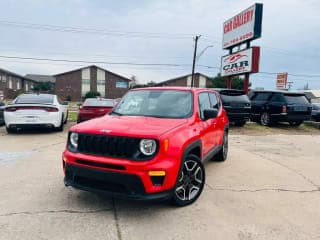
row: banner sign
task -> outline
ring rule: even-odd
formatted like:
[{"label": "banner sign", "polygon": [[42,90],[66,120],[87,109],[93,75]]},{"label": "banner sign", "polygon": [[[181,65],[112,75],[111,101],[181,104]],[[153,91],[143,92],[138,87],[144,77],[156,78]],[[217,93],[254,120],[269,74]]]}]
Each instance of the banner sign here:
[{"label": "banner sign", "polygon": [[230,55],[223,56],[221,59],[221,76],[229,76],[238,75],[246,73],[256,73],[260,70],[259,69],[260,47],[254,47],[247,49],[234,53]]},{"label": "banner sign", "polygon": [[276,85],[277,89],[286,89],[288,74],[289,73],[278,73],[277,76],[277,80]]},{"label": "banner sign", "polygon": [[263,5],[257,3],[233,17],[223,23],[223,40],[222,45],[223,49],[227,49],[240,44],[244,42],[250,41],[261,37],[262,25],[262,19]]}]

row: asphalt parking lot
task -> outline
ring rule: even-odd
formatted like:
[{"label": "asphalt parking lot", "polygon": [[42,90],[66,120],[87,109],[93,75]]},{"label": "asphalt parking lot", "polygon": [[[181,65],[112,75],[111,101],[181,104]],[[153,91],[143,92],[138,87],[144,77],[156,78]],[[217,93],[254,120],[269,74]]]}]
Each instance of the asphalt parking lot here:
[{"label": "asphalt parking lot", "polygon": [[229,159],[225,163],[206,162],[206,185],[203,193],[196,203],[188,207],[178,208],[159,202],[136,202],[113,199],[64,187],[62,180],[61,155],[66,141],[67,127],[63,133],[51,132],[23,133],[7,135],[4,127],[0,127],[0,239],[118,239],[240,239],[320,239],[320,173],[320,135],[313,132],[286,134],[280,132],[248,134],[244,131],[231,130],[229,154]]}]

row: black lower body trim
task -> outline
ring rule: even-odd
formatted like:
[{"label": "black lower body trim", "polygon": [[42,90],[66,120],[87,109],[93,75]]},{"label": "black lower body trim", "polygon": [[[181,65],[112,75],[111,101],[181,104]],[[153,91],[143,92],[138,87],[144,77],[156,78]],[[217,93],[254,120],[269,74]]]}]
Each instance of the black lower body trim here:
[{"label": "black lower body trim", "polygon": [[173,191],[167,191],[151,194],[146,194],[142,181],[138,176],[131,174],[121,173],[108,171],[104,171],[95,169],[76,166],[77,165],[66,164],[65,171],[66,169],[66,174],[64,180],[65,186],[71,186],[78,189],[87,191],[92,192],[102,193],[113,197],[126,199],[143,200],[163,199],[167,199],[171,197]]}]

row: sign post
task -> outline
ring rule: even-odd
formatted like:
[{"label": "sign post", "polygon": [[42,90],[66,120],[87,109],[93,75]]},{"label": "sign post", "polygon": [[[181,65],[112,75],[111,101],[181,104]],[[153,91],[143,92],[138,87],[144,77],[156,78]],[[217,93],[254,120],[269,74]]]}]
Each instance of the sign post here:
[{"label": "sign post", "polygon": [[[257,73],[259,70],[260,47],[250,47],[250,42],[261,37],[262,29],[262,19],[263,5],[257,3],[229,19],[223,23],[223,35],[222,48],[229,51],[229,55],[223,56],[221,59],[221,76],[227,76],[227,88],[231,88],[231,82],[232,76],[245,75],[244,82],[244,88],[247,94],[248,93],[250,73]],[[246,48],[240,51],[240,48],[242,44],[246,44]],[[233,53],[233,51],[237,46],[237,51]]]}]

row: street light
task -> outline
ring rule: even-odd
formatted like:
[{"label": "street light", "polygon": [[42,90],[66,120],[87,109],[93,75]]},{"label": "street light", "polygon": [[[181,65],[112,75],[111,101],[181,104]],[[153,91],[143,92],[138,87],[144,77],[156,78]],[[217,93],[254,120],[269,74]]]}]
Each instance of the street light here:
[{"label": "street light", "polygon": [[195,41],[195,45],[193,61],[192,71],[191,82],[191,87],[193,87],[194,83],[194,79],[195,65],[196,61],[200,60],[199,59],[208,48],[213,47],[213,45],[210,45],[206,47],[197,55],[197,43],[201,35],[197,36],[196,35]]}]

